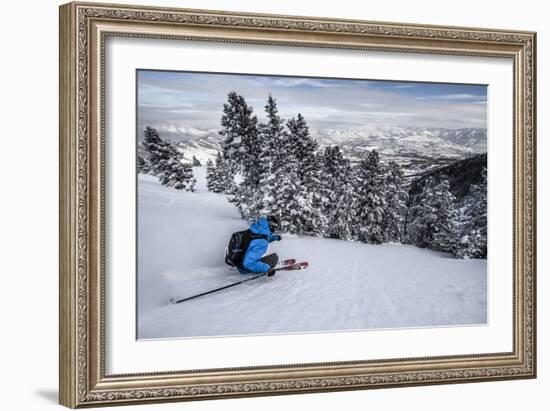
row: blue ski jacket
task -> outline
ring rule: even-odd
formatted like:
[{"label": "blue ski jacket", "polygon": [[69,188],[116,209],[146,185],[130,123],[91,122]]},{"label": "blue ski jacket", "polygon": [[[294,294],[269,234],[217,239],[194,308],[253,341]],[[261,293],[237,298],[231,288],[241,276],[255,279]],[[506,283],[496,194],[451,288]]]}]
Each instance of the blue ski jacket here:
[{"label": "blue ski jacket", "polygon": [[243,259],[243,269],[239,269],[241,274],[246,274],[251,272],[258,273],[263,273],[269,270],[270,266],[259,260],[263,257],[267,250],[269,243],[275,241],[279,236],[273,234],[270,230],[266,217],[261,217],[249,227],[252,233],[267,235],[267,239],[261,238],[252,240],[249,245]]}]

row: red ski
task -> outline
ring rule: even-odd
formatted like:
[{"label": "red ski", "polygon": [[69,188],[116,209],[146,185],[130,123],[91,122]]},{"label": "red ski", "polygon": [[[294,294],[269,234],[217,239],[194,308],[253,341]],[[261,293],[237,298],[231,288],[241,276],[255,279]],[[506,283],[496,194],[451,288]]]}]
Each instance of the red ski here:
[{"label": "red ski", "polygon": [[275,269],[275,271],[284,271],[299,270],[307,268],[309,264],[307,263],[309,262],[298,262],[300,263],[296,263],[280,267]]},{"label": "red ski", "polygon": [[287,260],[280,261],[277,265],[277,267],[289,266],[294,264],[296,263],[296,259],[285,259]]}]

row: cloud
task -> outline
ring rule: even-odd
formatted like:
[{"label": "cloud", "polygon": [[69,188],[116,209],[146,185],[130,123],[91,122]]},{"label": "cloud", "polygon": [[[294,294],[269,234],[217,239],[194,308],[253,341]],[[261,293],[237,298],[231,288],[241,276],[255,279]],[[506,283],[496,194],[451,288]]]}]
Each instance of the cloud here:
[{"label": "cloud", "polygon": [[466,93],[462,93],[460,94],[450,94],[442,95],[424,96],[420,96],[416,99],[423,100],[435,99],[440,100],[472,100],[474,99],[479,100],[481,96]]},{"label": "cloud", "polygon": [[169,125],[179,129],[193,129],[208,130],[219,129],[223,106],[230,91],[235,91],[245,97],[260,121],[265,121],[264,107],[269,92],[277,99],[280,115],[287,120],[301,112],[311,128],[353,128],[369,125],[386,125],[453,128],[468,127],[485,127],[487,115],[486,90],[484,86],[467,86],[426,83],[396,84],[386,81],[348,80],[271,76],[237,75],[181,72],[138,71],[138,122],[140,127],[147,125]]},{"label": "cloud", "polygon": [[331,87],[331,83],[328,81],[324,81],[315,79],[299,78],[278,78],[272,82],[272,86],[291,87],[304,86],[326,88]]},{"label": "cloud", "polygon": [[400,84],[396,85],[390,86],[391,88],[398,89],[409,89],[411,88],[418,87],[418,85],[412,84]]}]

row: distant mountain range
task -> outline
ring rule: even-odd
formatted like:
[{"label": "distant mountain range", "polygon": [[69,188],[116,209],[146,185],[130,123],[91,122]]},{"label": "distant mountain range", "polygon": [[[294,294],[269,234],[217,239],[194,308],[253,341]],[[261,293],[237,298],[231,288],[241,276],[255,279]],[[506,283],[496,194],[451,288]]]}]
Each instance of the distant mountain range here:
[{"label": "distant mountain range", "polygon": [[[413,175],[450,164],[457,160],[487,152],[487,129],[471,128],[454,129],[409,127],[381,126],[374,127],[366,126],[360,128],[331,130],[311,130],[311,134],[317,139],[321,147],[332,145],[338,145],[353,162],[358,162],[369,152],[374,149],[378,150],[382,162],[395,161],[404,167],[407,175]],[[182,151],[189,162],[194,154],[203,163],[209,158],[214,159],[220,149],[220,143],[223,139],[216,130],[208,130],[193,128],[158,127],[161,137],[174,141]]]},{"label": "distant mountain range", "polygon": [[454,129],[385,126],[381,127],[367,127],[350,130],[334,130],[312,131],[322,146],[337,144],[353,162],[359,161],[370,151],[374,149],[378,151],[382,162],[395,161],[405,168],[407,174],[414,174],[449,164],[457,160],[486,152],[487,148],[487,133],[485,129],[474,129],[470,128]]}]

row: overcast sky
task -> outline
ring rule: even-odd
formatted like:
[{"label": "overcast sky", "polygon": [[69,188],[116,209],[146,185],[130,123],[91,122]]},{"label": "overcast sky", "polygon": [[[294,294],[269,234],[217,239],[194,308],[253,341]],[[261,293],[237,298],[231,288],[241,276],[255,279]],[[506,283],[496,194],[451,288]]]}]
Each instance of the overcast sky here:
[{"label": "overcast sky", "polygon": [[314,78],[275,76],[223,74],[138,70],[138,124],[141,129],[148,125],[159,128],[173,130],[194,128],[211,130],[219,129],[223,106],[231,90],[243,95],[261,122],[265,119],[264,108],[269,92],[277,101],[280,115],[287,120],[301,112],[312,129],[343,129],[384,125],[459,128],[465,127],[486,128],[487,98],[487,87],[483,85],[470,85],[385,81]]}]

